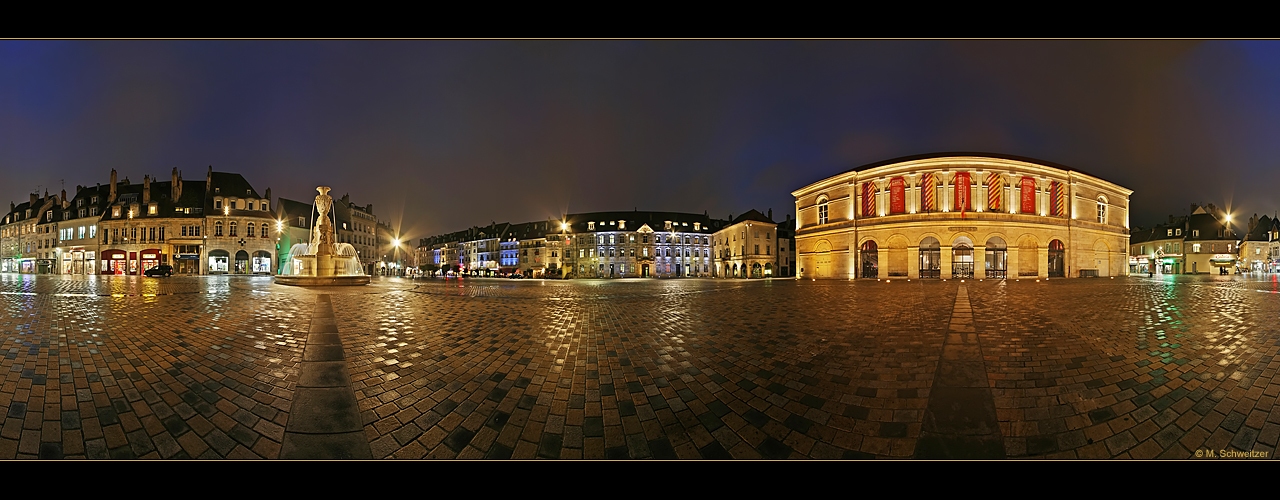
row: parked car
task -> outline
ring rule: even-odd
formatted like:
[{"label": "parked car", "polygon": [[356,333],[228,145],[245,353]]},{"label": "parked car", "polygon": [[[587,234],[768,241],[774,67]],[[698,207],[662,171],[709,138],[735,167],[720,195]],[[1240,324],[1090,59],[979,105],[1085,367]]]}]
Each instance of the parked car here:
[{"label": "parked car", "polygon": [[160,264],[149,269],[144,272],[144,275],[148,277],[155,277],[159,276],[164,277],[170,277],[173,273],[173,269],[171,265]]}]

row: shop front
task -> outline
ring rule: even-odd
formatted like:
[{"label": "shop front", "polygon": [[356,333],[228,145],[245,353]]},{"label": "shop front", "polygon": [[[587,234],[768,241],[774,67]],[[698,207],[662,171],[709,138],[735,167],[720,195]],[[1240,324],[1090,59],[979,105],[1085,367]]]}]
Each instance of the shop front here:
[{"label": "shop front", "polygon": [[179,242],[174,242],[172,248],[173,248],[172,265],[174,268],[174,274],[195,275],[201,274],[200,265],[200,261],[201,245],[195,244],[183,244]]},{"label": "shop front", "polygon": [[1236,274],[1237,272],[1236,266],[1237,260],[1234,255],[1228,254],[1213,254],[1208,261],[1213,268],[1215,273],[1220,274]]},{"label": "shop front", "polygon": [[128,253],[122,250],[107,250],[102,252],[102,257],[103,263],[102,274],[119,275],[124,275],[129,274],[129,264]]},{"label": "shop front", "polygon": [[53,273],[55,266],[56,261],[53,259],[36,259],[36,270],[37,274],[49,274]]},{"label": "shop front", "polygon": [[1129,259],[1129,273],[1133,275],[1153,273],[1156,271],[1152,268],[1150,268],[1151,263],[1151,259],[1145,256],[1131,257]]},{"label": "shop front", "polygon": [[9,258],[0,259],[0,272],[18,272],[19,268],[17,259]]},{"label": "shop front", "polygon": [[272,258],[269,252],[263,251],[258,251],[253,254],[252,261],[252,272],[256,274],[271,274],[271,264]]},{"label": "shop front", "polygon": [[35,259],[25,258],[19,260],[19,268],[21,273],[26,274],[34,274],[36,270],[36,264]]},{"label": "shop front", "polygon": [[144,272],[163,263],[162,260],[163,255],[159,249],[148,249],[138,253],[141,265],[140,267]]},{"label": "shop front", "polygon": [[230,267],[230,254],[225,250],[211,250],[208,255],[208,274],[224,274],[228,272]]}]

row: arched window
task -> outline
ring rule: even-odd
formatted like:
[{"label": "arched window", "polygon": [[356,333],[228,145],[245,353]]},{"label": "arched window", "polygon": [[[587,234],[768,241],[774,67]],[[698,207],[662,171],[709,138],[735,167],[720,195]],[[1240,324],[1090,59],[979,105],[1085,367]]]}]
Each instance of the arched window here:
[{"label": "arched window", "polygon": [[1006,278],[1007,274],[1007,247],[1005,242],[1002,238],[993,236],[985,243],[985,277],[989,278],[998,279]]},{"label": "arched window", "polygon": [[869,240],[860,247],[860,254],[862,265],[861,278],[878,278],[878,247],[875,242]]},{"label": "arched window", "polygon": [[261,224],[260,235],[263,239],[268,237],[268,225],[264,223],[265,224]]},{"label": "arched window", "polygon": [[941,261],[940,242],[935,238],[930,236],[923,239],[919,245],[919,278],[940,278]]},{"label": "arched window", "polygon": [[219,221],[215,222],[215,236],[223,236],[223,225],[222,221]]},{"label": "arched window", "polygon": [[1103,224],[1107,224],[1107,201],[1106,197],[1100,195],[1097,200],[1097,222]]},{"label": "arched window", "polygon": [[234,237],[238,236],[237,229],[237,223],[236,221],[232,221],[229,225],[229,236]]},{"label": "arched window", "polygon": [[254,237],[255,235],[255,224],[251,222],[247,224],[247,228],[246,235],[249,237]]},{"label": "arched window", "polygon": [[828,221],[828,200],[826,196],[822,196],[818,198],[818,224],[826,224]]},{"label": "arched window", "polygon": [[1049,277],[1065,277],[1065,247],[1062,241],[1055,239],[1049,243],[1048,258],[1048,273]]}]

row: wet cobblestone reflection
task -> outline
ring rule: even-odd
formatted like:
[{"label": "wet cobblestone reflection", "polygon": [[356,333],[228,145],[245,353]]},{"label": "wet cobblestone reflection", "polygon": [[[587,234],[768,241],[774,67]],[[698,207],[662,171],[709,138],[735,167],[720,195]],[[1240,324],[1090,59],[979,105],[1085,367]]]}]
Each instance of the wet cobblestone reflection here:
[{"label": "wet cobblestone reflection", "polygon": [[[1,410],[0,458],[277,458],[317,295],[329,293],[366,434],[375,458],[681,458],[909,458],[921,455],[921,436],[947,419],[936,410],[952,395],[940,388],[958,380],[982,380],[994,410],[990,423],[1009,458],[1193,458],[1195,451],[1231,449],[1272,453],[1280,436],[1280,411],[1275,410],[1280,363],[1280,288],[1274,280],[1222,277],[878,282],[676,280],[548,281],[376,279],[369,287],[311,289],[276,286],[268,278],[212,277],[163,279],[0,275]],[[956,363],[945,363],[944,352],[960,353]],[[975,332],[974,343],[958,333]]]}]

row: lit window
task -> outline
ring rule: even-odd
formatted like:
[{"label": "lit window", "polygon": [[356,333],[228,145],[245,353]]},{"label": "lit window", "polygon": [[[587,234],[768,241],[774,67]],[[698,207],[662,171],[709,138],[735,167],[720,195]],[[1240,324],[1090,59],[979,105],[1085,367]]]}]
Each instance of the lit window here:
[{"label": "lit window", "polygon": [[1200,252],[1201,244],[1193,244],[1192,252],[1194,253],[1198,253]]},{"label": "lit window", "polygon": [[818,224],[826,224],[828,221],[828,201],[826,197],[821,197],[818,201]]},{"label": "lit window", "polygon": [[1167,236],[1173,236],[1173,229],[1168,229],[1167,232]]},{"label": "lit window", "polygon": [[1106,215],[1107,217],[1107,202],[1105,198],[1100,196],[1097,201],[1097,222],[1104,224],[1107,222]]},{"label": "lit window", "polygon": [[1181,236],[1181,230],[1180,228],[1175,230],[1175,235],[1177,236]]}]

